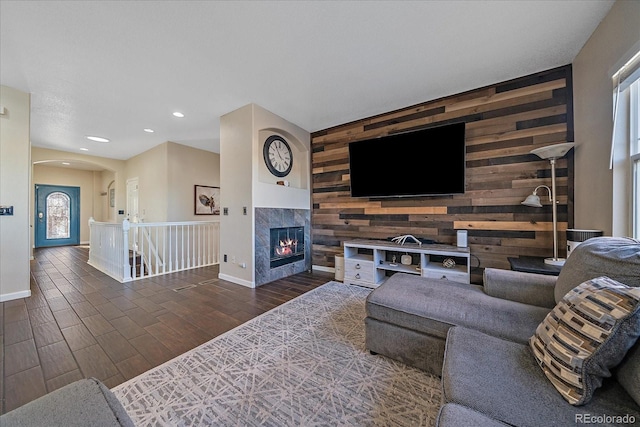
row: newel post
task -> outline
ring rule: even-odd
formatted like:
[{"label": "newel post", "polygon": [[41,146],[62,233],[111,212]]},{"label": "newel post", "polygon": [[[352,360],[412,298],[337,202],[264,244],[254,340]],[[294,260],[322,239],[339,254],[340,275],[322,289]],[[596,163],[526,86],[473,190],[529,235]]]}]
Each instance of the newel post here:
[{"label": "newel post", "polygon": [[129,220],[125,218],[122,225],[123,235],[123,282],[128,282],[132,280],[131,275],[131,267],[129,261],[129,240],[128,242],[129,231],[131,226]]}]

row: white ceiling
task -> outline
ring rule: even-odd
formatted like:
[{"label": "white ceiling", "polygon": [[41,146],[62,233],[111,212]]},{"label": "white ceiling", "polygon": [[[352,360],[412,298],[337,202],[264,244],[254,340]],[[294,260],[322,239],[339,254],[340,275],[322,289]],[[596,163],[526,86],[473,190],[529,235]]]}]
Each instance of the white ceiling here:
[{"label": "white ceiling", "polygon": [[[612,5],[614,1],[513,1],[198,1],[0,1],[0,84],[31,93],[31,145],[78,153],[81,146],[90,149],[85,154],[125,160],[167,140],[219,153],[219,117],[252,102],[311,132],[366,117],[571,63]],[[108,137],[111,143],[93,143],[84,138],[88,135]],[[184,119],[172,117],[174,111],[184,112]],[[156,130],[152,135],[143,131],[144,127]]]}]

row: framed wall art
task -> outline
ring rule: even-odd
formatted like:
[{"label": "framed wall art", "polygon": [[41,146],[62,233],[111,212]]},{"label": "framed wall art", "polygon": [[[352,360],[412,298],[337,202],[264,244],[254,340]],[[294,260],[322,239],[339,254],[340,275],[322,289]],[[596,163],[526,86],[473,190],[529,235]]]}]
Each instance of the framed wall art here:
[{"label": "framed wall art", "polygon": [[199,185],[194,185],[194,215],[220,215],[220,188],[216,187]]}]

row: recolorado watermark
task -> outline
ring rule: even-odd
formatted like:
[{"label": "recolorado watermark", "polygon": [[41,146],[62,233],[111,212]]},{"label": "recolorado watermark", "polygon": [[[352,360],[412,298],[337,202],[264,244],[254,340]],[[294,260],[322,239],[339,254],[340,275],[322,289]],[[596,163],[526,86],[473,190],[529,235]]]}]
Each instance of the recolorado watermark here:
[{"label": "recolorado watermark", "polygon": [[595,414],[583,413],[585,414],[575,414],[575,424],[618,424],[622,425],[627,424],[635,424],[636,420],[635,416],[631,414],[619,415]]}]

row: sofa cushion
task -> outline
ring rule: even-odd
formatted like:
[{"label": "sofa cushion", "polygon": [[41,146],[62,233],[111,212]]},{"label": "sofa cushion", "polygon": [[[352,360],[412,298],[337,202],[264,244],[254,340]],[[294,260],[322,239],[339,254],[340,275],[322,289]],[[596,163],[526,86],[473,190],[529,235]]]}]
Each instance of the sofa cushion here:
[{"label": "sofa cushion", "polygon": [[544,275],[540,274],[491,268],[488,267],[484,269],[483,278],[483,291],[488,295],[495,297],[551,309],[555,306],[554,293],[557,276]]},{"label": "sofa cushion", "polygon": [[383,284],[371,292],[367,298],[366,309],[369,317],[423,333],[445,338],[448,330],[453,325],[460,325],[474,328],[492,335],[519,342],[526,343],[550,309],[492,297],[485,294],[480,286],[464,284],[443,280],[425,278],[404,273],[396,273]]},{"label": "sofa cushion", "polygon": [[616,369],[614,375],[621,385],[634,400],[640,406],[640,339],[638,339],[633,347],[628,351],[626,356]]},{"label": "sofa cushion", "polygon": [[640,241],[630,238],[608,237],[596,237],[587,240],[575,248],[563,267],[558,277],[554,293],[556,303],[560,301],[565,294],[583,282],[601,276],[606,276],[630,286],[636,287],[640,286]]},{"label": "sofa cushion", "polygon": [[485,415],[464,406],[452,403],[448,403],[441,406],[438,415],[436,427],[504,427],[508,425],[496,420],[491,419]]},{"label": "sofa cushion", "polygon": [[112,426],[121,426],[134,427],[133,423],[121,404],[112,392],[98,380],[93,378],[76,381],[28,403],[5,414],[0,417],[0,427],[44,427],[57,426],[74,427],[99,426],[103,427]]},{"label": "sofa cushion", "polygon": [[[449,330],[446,346],[442,377],[443,402],[463,405],[508,424],[533,427],[561,425],[576,425],[576,421],[586,414],[624,415],[629,414],[640,420],[640,408],[614,379],[607,379],[594,395],[589,403],[578,408],[566,402],[549,382],[537,364],[528,346],[497,338],[467,328],[455,327]],[[598,425],[615,425],[603,423]]]},{"label": "sofa cushion", "polygon": [[640,288],[632,288],[608,278],[601,277],[584,282],[566,294],[539,326],[530,340],[531,349],[543,371],[552,384],[568,402],[574,405],[582,405],[590,400],[595,389],[601,385],[603,378],[611,376],[611,369],[618,365],[640,335]]}]

